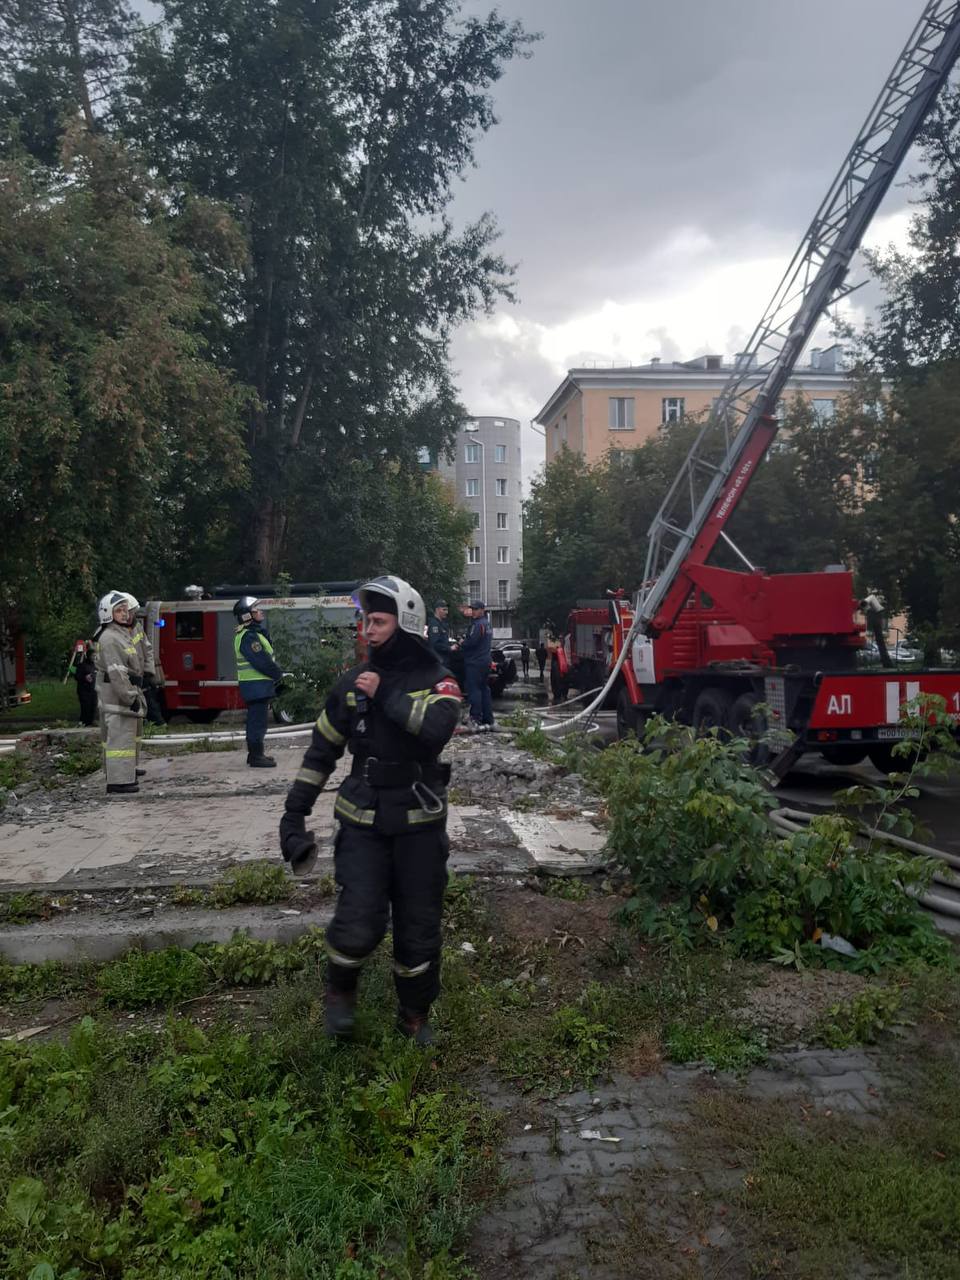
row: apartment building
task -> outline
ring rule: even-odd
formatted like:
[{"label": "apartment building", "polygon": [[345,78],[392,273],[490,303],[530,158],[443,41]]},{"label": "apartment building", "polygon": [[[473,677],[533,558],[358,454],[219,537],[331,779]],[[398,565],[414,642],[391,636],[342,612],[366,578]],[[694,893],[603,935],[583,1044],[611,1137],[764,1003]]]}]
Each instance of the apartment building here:
[{"label": "apartment building", "polygon": [[458,433],[453,458],[440,458],[438,470],[452,485],[459,505],[471,513],[474,529],[465,554],[464,599],[482,598],[488,607],[495,637],[503,639],[512,635],[512,617],[516,604],[522,555],[522,488],[521,423],[515,418],[484,416],[470,419]]},{"label": "apartment building", "polygon": [[[610,449],[636,448],[664,426],[709,409],[722,390],[737,360],[727,364],[720,355],[705,355],[686,362],[664,362],[656,359],[645,365],[619,368],[572,368],[534,419],[545,429],[545,460],[548,465],[564,446],[592,461],[598,460]],[[838,398],[849,389],[849,376],[843,367],[842,348],[838,344],[825,350],[813,349],[808,364],[796,366],[783,396],[787,401],[799,393],[825,421],[834,415]]]}]

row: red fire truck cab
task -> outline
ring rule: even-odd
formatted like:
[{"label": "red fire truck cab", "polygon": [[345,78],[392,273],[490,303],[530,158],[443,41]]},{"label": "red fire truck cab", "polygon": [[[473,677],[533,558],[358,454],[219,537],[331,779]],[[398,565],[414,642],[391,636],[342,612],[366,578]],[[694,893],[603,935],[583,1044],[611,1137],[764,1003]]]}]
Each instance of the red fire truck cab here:
[{"label": "red fire truck cab", "polygon": [[[352,593],[360,583],[338,582],[325,584],[291,584],[289,596],[280,596],[274,587],[227,586],[216,588],[212,596],[171,601],[151,601],[146,605],[145,622],[153,642],[166,716],[180,714],[197,723],[210,723],[223,711],[243,708],[238,689],[234,643],[236,623],[232,607],[241,595],[253,595],[263,600],[267,624],[275,634],[279,630],[295,636],[311,626],[324,625],[342,630],[344,665],[354,660],[358,638],[357,609]],[[279,652],[280,665],[293,662],[293,655]]]}]

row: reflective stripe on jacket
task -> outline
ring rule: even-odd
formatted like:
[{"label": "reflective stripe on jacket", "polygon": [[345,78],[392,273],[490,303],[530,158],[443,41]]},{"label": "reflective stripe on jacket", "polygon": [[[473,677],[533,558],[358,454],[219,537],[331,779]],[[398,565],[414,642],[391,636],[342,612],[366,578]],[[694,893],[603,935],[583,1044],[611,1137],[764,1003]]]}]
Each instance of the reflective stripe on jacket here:
[{"label": "reflective stripe on jacket", "polygon": [[239,691],[245,702],[257,701],[272,698],[275,694],[275,684],[282,674],[274,658],[274,650],[268,635],[257,623],[238,626],[234,638],[234,643]]}]

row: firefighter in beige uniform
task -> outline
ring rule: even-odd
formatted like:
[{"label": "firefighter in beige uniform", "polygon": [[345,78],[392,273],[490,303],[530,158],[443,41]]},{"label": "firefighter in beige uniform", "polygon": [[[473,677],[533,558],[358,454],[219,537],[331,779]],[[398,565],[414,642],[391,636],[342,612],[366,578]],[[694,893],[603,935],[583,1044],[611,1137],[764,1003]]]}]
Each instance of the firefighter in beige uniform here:
[{"label": "firefighter in beige uniform", "polygon": [[99,602],[98,614],[101,627],[97,635],[97,688],[99,693],[107,793],[134,793],[140,790],[136,781],[137,740],[141,737],[145,702],[139,686],[141,663],[130,632],[131,598],[126,592],[108,592]]}]

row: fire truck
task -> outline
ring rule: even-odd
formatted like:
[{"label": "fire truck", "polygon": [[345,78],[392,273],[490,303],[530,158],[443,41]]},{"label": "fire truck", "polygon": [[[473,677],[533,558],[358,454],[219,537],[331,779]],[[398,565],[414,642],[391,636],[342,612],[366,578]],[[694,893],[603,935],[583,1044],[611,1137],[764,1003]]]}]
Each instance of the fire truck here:
[{"label": "fire truck", "polygon": [[[930,0],[804,237],[751,341],[739,359],[651,526],[643,582],[632,605],[620,590],[573,613],[557,663],[559,679],[587,688],[595,679],[615,701],[620,734],[638,730],[652,713],[677,718],[704,732],[714,727],[753,739],[765,762],[781,776],[801,753],[816,750],[835,763],[853,764],[868,756],[880,769],[890,769],[892,745],[911,731],[903,723],[904,705],[923,695],[937,694],[960,725],[960,670],[865,670],[858,665],[869,617],[883,651],[878,601],[856,599],[852,574],[841,565],[810,573],[767,574],[730,540],[725,528],[777,434],[777,406],[791,372],[828,306],[852,291],[846,274],[862,237],[960,54],[960,3],[956,0]],[[707,563],[720,542],[729,547],[743,568],[732,570]],[[764,759],[762,743],[780,743]]]},{"label": "fire truck", "polygon": [[[184,600],[147,602],[144,621],[153,642],[165,715],[181,714],[197,723],[211,723],[222,711],[242,709],[237,680],[234,641],[236,622],[232,606],[242,595],[252,595],[263,601],[268,626],[296,637],[318,623],[339,630],[344,666],[358,659],[360,637],[357,606],[352,596],[360,582],[291,583],[288,595],[279,595],[276,586],[223,584],[208,595],[198,587],[187,587]],[[282,721],[288,717],[274,704],[275,719]],[[279,662],[290,661],[290,656],[279,653]]]},{"label": "fire truck", "polygon": [[14,622],[0,614],[0,709],[11,708],[31,701],[31,695],[26,689],[24,637]]}]

